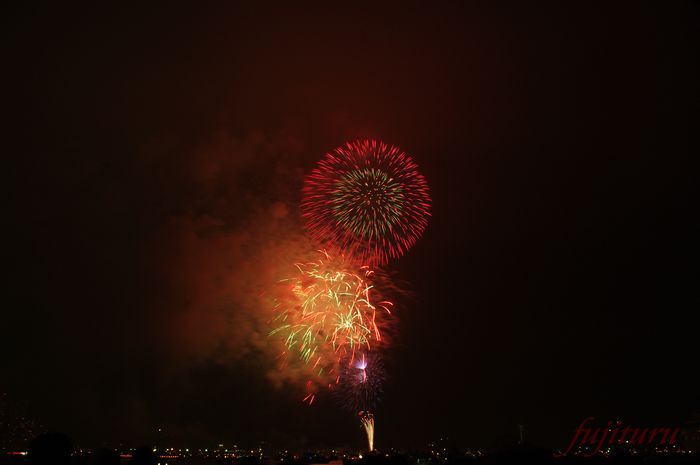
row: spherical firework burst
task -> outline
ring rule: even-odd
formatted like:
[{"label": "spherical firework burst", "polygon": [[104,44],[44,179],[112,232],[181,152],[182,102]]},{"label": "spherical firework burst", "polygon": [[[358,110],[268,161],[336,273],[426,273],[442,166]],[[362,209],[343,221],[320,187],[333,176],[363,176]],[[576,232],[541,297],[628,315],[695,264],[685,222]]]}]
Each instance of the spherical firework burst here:
[{"label": "spherical firework burst", "polygon": [[386,373],[381,359],[376,351],[365,353],[360,353],[352,360],[341,361],[337,382],[333,390],[340,403],[354,413],[373,410],[381,396],[383,383],[386,378]]},{"label": "spherical firework burst", "polygon": [[387,263],[389,259],[401,257],[422,234],[427,225],[431,201],[426,180],[417,170],[417,165],[399,148],[372,140],[359,140],[338,148],[332,153],[328,153],[306,179],[303,187],[302,214],[310,234],[330,249],[340,249],[360,262],[374,266]]},{"label": "spherical firework burst", "polygon": [[285,297],[278,298],[275,310],[276,314],[272,322],[275,327],[269,334],[282,336],[286,351],[297,354],[302,361],[313,368],[319,376],[338,372],[340,359],[353,360],[359,351],[366,351],[382,342],[382,328],[390,315],[392,303],[382,299],[373,282],[374,271],[365,266],[358,267],[339,257],[333,257],[324,252],[319,260],[296,265],[298,272],[295,276],[281,281],[285,289]]}]

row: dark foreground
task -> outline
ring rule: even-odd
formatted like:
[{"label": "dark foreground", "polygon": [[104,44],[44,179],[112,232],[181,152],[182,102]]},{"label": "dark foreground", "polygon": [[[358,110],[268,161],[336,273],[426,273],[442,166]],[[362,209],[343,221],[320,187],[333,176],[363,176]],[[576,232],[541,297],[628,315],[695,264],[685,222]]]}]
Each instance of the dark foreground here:
[{"label": "dark foreground", "polygon": [[0,464],[75,465],[190,465],[218,464],[241,465],[462,465],[557,464],[561,465],[594,464],[700,464],[700,453],[682,450],[658,451],[615,450],[588,457],[581,455],[556,456],[554,452],[546,449],[526,446],[517,446],[487,453],[453,450],[435,454],[435,451],[397,452],[354,453],[337,451],[327,452],[305,452],[296,454],[284,453],[272,457],[253,455],[233,457],[207,450],[207,454],[197,452],[187,455],[170,452],[156,452],[150,447],[120,452],[109,449],[101,449],[93,451],[73,451],[72,446],[65,436],[56,434],[34,439],[28,451],[4,452],[0,455]]}]

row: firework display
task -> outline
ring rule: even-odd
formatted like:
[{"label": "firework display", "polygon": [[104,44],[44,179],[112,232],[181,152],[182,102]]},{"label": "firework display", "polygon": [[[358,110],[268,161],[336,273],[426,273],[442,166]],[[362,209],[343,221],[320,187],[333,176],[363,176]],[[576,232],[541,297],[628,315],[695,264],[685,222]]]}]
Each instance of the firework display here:
[{"label": "firework display", "polygon": [[427,225],[431,201],[426,180],[418,171],[413,160],[397,147],[373,140],[357,141],[347,144],[326,155],[305,180],[302,192],[303,196],[301,207],[304,220],[310,235],[331,250],[340,250],[361,262],[373,266],[386,264],[390,259],[402,256],[422,234]]},{"label": "firework display", "polygon": [[341,404],[353,413],[373,410],[380,399],[386,377],[384,366],[378,351],[372,351],[360,354],[353,360],[341,363],[338,380],[333,390],[335,396]]},{"label": "firework display", "polygon": [[296,264],[297,272],[295,276],[281,280],[289,298],[278,300],[275,310],[276,315],[273,321],[274,328],[269,335],[282,335],[288,352],[296,354],[321,375],[325,372],[337,372],[340,360],[346,359],[352,362],[358,350],[368,351],[382,342],[381,327],[390,315],[392,303],[383,299],[373,284],[374,271],[365,266],[356,268],[341,257],[334,257],[324,251],[318,260],[306,263]]},{"label": "firework display", "polygon": [[382,384],[386,378],[382,357],[387,347],[386,333],[391,324],[393,303],[384,298],[385,290],[396,289],[384,272],[376,269],[401,256],[417,241],[427,226],[431,202],[426,181],[411,158],[398,148],[373,140],[349,142],[326,155],[303,182],[301,211],[309,235],[326,248],[316,258],[296,265],[296,273],[279,280],[280,291],[275,299],[269,335],[281,342],[280,365],[284,370],[298,370],[301,365],[307,375],[305,402],[312,404],[320,387],[326,386],[343,405],[357,415],[366,434],[369,452],[374,450],[374,409],[382,393]]}]

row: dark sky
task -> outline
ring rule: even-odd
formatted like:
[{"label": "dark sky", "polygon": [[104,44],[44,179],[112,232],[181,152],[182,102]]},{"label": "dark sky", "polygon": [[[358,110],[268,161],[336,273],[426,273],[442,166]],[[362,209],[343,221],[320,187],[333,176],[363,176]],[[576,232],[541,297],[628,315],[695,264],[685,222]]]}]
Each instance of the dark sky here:
[{"label": "dark sky", "polygon": [[691,29],[697,30],[698,6],[677,1],[651,8],[637,2],[574,6],[567,2],[512,6],[485,3],[364,6],[329,2],[321,7],[139,8],[65,5],[6,12],[2,33],[5,109],[3,262],[4,266],[0,388],[49,429],[65,431],[82,444],[153,441],[158,426],[169,441],[194,443],[271,441],[277,445],[361,445],[363,440],[356,420],[323,395],[311,408],[301,403],[297,386],[277,380],[255,320],[255,294],[285,260],[284,250],[302,240],[297,208],[303,176],[326,151],[357,137],[375,137],[403,147],[419,165],[431,187],[434,214],[422,240],[392,269],[414,294],[401,303],[397,340],[387,364],[390,376],[377,417],[376,445],[414,447],[446,433],[463,446],[484,447],[516,441],[519,422],[533,443],[561,447],[584,416],[646,424],[682,423],[700,414],[697,329],[691,322],[698,308],[697,263],[689,253],[698,233],[690,227],[698,209],[690,194],[698,176],[689,169],[690,104],[698,98]]}]

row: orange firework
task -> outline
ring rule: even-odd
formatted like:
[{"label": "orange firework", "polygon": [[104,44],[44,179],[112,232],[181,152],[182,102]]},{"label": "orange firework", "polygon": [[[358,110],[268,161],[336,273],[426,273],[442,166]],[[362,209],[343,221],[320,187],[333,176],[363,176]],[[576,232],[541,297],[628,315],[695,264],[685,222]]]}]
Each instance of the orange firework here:
[{"label": "orange firework", "polygon": [[306,364],[312,367],[318,375],[337,373],[340,359],[353,360],[358,350],[368,351],[382,342],[382,329],[391,313],[392,303],[382,299],[373,282],[375,273],[366,266],[357,267],[341,257],[333,257],[324,251],[318,260],[296,265],[298,272],[295,276],[280,281],[284,288],[284,298],[277,299],[273,323],[275,327],[269,334],[282,337],[287,351],[296,354]]}]

